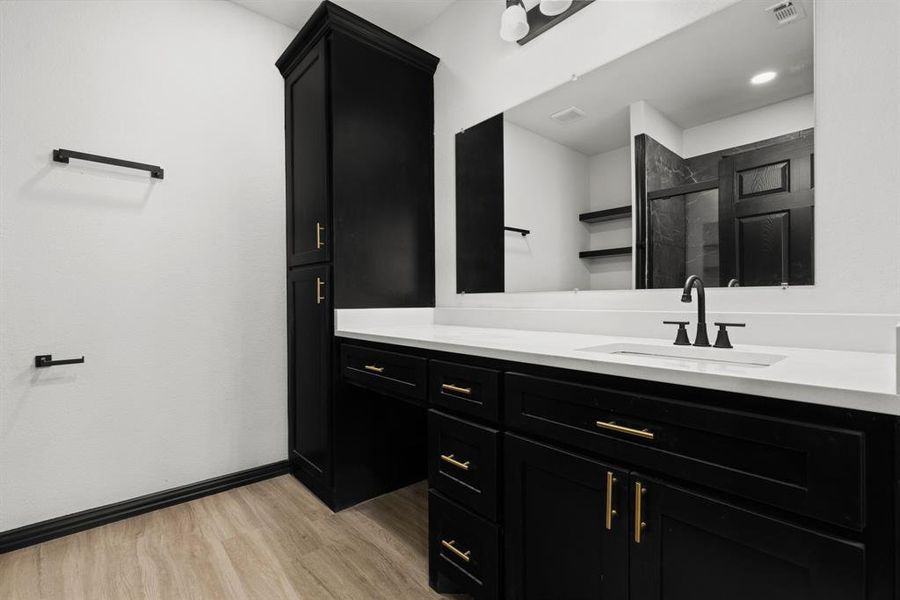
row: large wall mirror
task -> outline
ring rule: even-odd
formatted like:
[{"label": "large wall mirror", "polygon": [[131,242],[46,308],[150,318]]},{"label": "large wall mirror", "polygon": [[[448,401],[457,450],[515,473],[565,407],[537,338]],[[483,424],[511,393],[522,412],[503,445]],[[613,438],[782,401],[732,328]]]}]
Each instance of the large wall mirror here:
[{"label": "large wall mirror", "polygon": [[463,131],[456,135],[457,292],[464,293],[681,287],[688,275],[698,274],[708,286],[810,285],[814,283],[814,185],[813,0],[795,0],[773,7],[755,0],[743,0],[687,27]]}]

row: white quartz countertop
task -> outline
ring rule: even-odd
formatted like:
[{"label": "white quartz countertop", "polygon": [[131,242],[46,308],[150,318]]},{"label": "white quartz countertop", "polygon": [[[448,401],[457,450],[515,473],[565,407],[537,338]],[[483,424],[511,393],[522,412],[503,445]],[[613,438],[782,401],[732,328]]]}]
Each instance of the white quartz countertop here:
[{"label": "white quartz countertop", "polygon": [[[672,347],[670,340],[554,332],[428,324],[367,324],[356,323],[339,326],[335,333],[339,337],[441,351],[704,388],[896,415],[900,415],[900,398],[897,394],[897,360],[895,354],[746,345],[735,345],[734,350],[705,350],[727,359],[730,351],[735,356],[746,352],[785,356],[770,366],[756,366],[586,351],[581,349],[616,344],[656,345],[661,349]],[[710,337],[715,340],[715,327],[709,327]]]}]

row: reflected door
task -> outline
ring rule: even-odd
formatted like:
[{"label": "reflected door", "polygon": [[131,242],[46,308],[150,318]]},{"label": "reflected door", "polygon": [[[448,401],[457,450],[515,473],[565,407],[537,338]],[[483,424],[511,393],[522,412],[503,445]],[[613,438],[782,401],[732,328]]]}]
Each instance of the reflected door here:
[{"label": "reflected door", "polygon": [[719,162],[720,278],[723,285],[734,277],[742,286],[791,285],[809,285],[813,283],[813,223],[814,201],[813,132],[808,130],[795,140],[725,157]]}]

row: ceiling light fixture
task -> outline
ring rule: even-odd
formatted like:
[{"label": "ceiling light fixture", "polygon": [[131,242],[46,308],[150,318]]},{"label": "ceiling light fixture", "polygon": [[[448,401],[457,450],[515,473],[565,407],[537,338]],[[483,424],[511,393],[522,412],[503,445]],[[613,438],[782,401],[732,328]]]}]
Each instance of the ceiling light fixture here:
[{"label": "ceiling light fixture", "polygon": [[525,37],[529,31],[529,26],[526,11],[520,0],[507,0],[507,6],[502,15],[501,19],[500,36],[504,41],[511,42],[515,42]]},{"label": "ceiling light fixture", "polygon": [[561,14],[570,8],[572,4],[572,0],[541,0],[540,2],[539,9],[541,13],[547,16],[555,16]]},{"label": "ceiling light fixture", "polygon": [[778,74],[774,71],[764,71],[753,76],[750,80],[751,84],[755,85],[759,85],[767,83],[775,79]]}]

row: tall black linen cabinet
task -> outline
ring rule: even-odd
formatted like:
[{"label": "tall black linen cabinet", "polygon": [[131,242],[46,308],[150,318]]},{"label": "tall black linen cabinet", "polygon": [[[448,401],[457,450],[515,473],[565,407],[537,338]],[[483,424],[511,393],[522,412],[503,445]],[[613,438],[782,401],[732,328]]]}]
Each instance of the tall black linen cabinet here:
[{"label": "tall black linen cabinet", "polygon": [[[339,384],[333,325],[333,309],[434,306],[433,75],[439,59],[330,2],[323,2],[275,64],[285,78],[286,215],[289,455],[293,474],[332,508],[341,508],[425,476],[424,453],[412,447],[425,443],[422,410],[388,403],[376,413],[365,391]],[[409,461],[381,473],[377,464],[365,464],[390,450],[408,450]],[[385,450],[385,443],[408,447]],[[409,428],[422,427],[413,440]]]}]

